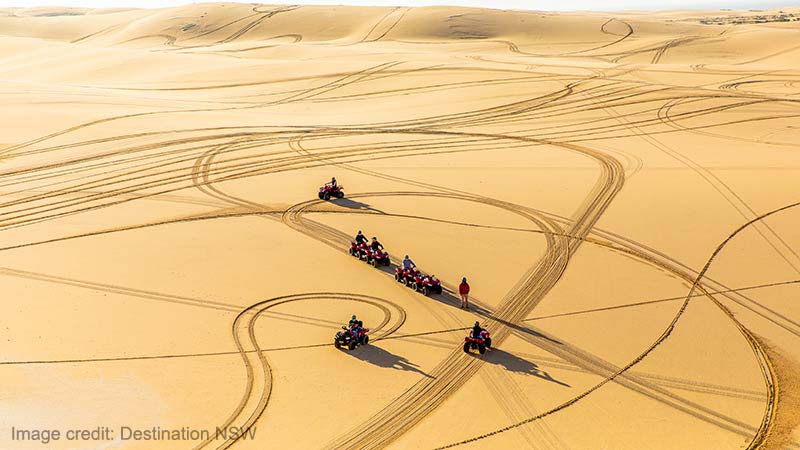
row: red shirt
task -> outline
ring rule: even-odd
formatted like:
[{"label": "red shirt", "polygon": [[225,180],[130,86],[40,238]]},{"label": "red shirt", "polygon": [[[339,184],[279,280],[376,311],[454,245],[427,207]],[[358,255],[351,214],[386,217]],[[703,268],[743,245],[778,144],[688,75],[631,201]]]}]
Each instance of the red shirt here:
[{"label": "red shirt", "polygon": [[469,293],[470,289],[470,287],[468,283],[464,282],[459,285],[459,292],[461,295],[465,295]]}]

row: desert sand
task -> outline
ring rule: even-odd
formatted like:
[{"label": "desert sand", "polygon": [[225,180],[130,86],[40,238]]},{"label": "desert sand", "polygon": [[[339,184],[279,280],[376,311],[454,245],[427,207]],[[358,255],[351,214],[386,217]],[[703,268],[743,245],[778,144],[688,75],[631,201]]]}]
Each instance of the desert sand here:
[{"label": "desert sand", "polygon": [[[0,8],[0,230],[0,282],[4,306],[0,322],[0,448],[7,449],[754,449],[800,448],[800,305],[800,10],[549,13],[440,7],[412,8],[318,7],[210,3],[160,9]],[[444,282],[444,294],[425,296],[394,281],[394,269],[405,254]],[[348,255],[349,242],[359,228],[384,243],[393,265],[376,269]],[[332,336],[353,314],[363,320],[373,340],[351,351],[334,349]],[[495,347],[484,354],[462,352],[463,339],[476,319],[491,332]],[[121,436],[123,430],[210,430],[209,438],[150,439]],[[13,430],[59,430],[62,436],[46,444],[12,435]],[[316,191],[334,175],[344,187],[344,199],[319,200]],[[457,286],[464,275],[471,285],[472,310],[459,309]],[[110,435],[69,440],[67,431],[110,428]],[[247,430],[245,436],[212,434],[218,428]]]}]

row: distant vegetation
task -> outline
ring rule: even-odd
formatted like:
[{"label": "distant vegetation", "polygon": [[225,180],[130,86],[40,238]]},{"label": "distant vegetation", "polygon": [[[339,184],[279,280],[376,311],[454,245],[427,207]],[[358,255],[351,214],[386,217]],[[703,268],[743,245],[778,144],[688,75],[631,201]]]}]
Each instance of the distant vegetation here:
[{"label": "distant vegetation", "polygon": [[708,25],[730,25],[767,23],[774,22],[790,22],[800,20],[800,16],[793,13],[786,13],[782,11],[775,14],[744,15],[711,17],[697,19],[700,23]]}]

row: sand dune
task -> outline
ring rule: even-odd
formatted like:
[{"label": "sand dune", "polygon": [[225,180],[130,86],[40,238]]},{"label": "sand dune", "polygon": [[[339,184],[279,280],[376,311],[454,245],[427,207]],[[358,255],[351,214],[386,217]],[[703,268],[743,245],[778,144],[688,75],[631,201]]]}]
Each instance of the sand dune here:
[{"label": "sand dune", "polygon": [[[800,357],[800,209],[800,103],[800,10],[551,13],[446,7],[390,8],[284,6],[213,3],[163,9],[0,8],[1,95],[0,276],[5,300],[0,347],[3,385],[0,448],[19,449],[383,449],[784,449],[800,447],[797,380]],[[394,269],[405,254],[443,281],[444,293],[425,296],[394,281]],[[349,241],[358,229],[379,238],[391,255],[391,267],[374,268],[348,255]],[[355,313],[371,328],[371,343],[351,351],[333,349],[332,336]],[[484,355],[462,352],[463,337],[476,319],[492,333],[495,347]],[[316,190],[333,175],[344,185],[345,199],[319,201]],[[122,431],[154,429],[212,433],[137,440]],[[15,430],[59,430],[63,436],[48,443],[12,434]],[[457,285],[464,275],[471,285],[472,310],[459,309]],[[69,440],[67,430],[110,428],[111,436]],[[217,428],[248,431],[247,435],[214,435]]]}]

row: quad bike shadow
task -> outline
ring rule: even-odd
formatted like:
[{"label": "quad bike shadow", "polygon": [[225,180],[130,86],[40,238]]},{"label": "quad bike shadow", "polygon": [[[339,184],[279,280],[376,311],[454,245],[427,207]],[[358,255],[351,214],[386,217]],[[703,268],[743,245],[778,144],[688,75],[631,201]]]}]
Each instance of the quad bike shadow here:
[{"label": "quad bike shadow", "polygon": [[566,387],[571,387],[570,385],[554,378],[547,372],[541,369],[536,363],[519,357],[513,354],[500,349],[493,349],[484,359],[486,362],[504,367],[508,371],[521,374],[531,375],[550,382]]},{"label": "quad bike shadow", "polygon": [[380,367],[413,372],[420,374],[431,379],[431,376],[418,368],[418,366],[404,357],[392,353],[382,348],[372,345],[365,346],[350,354],[359,359],[366,362]]}]

